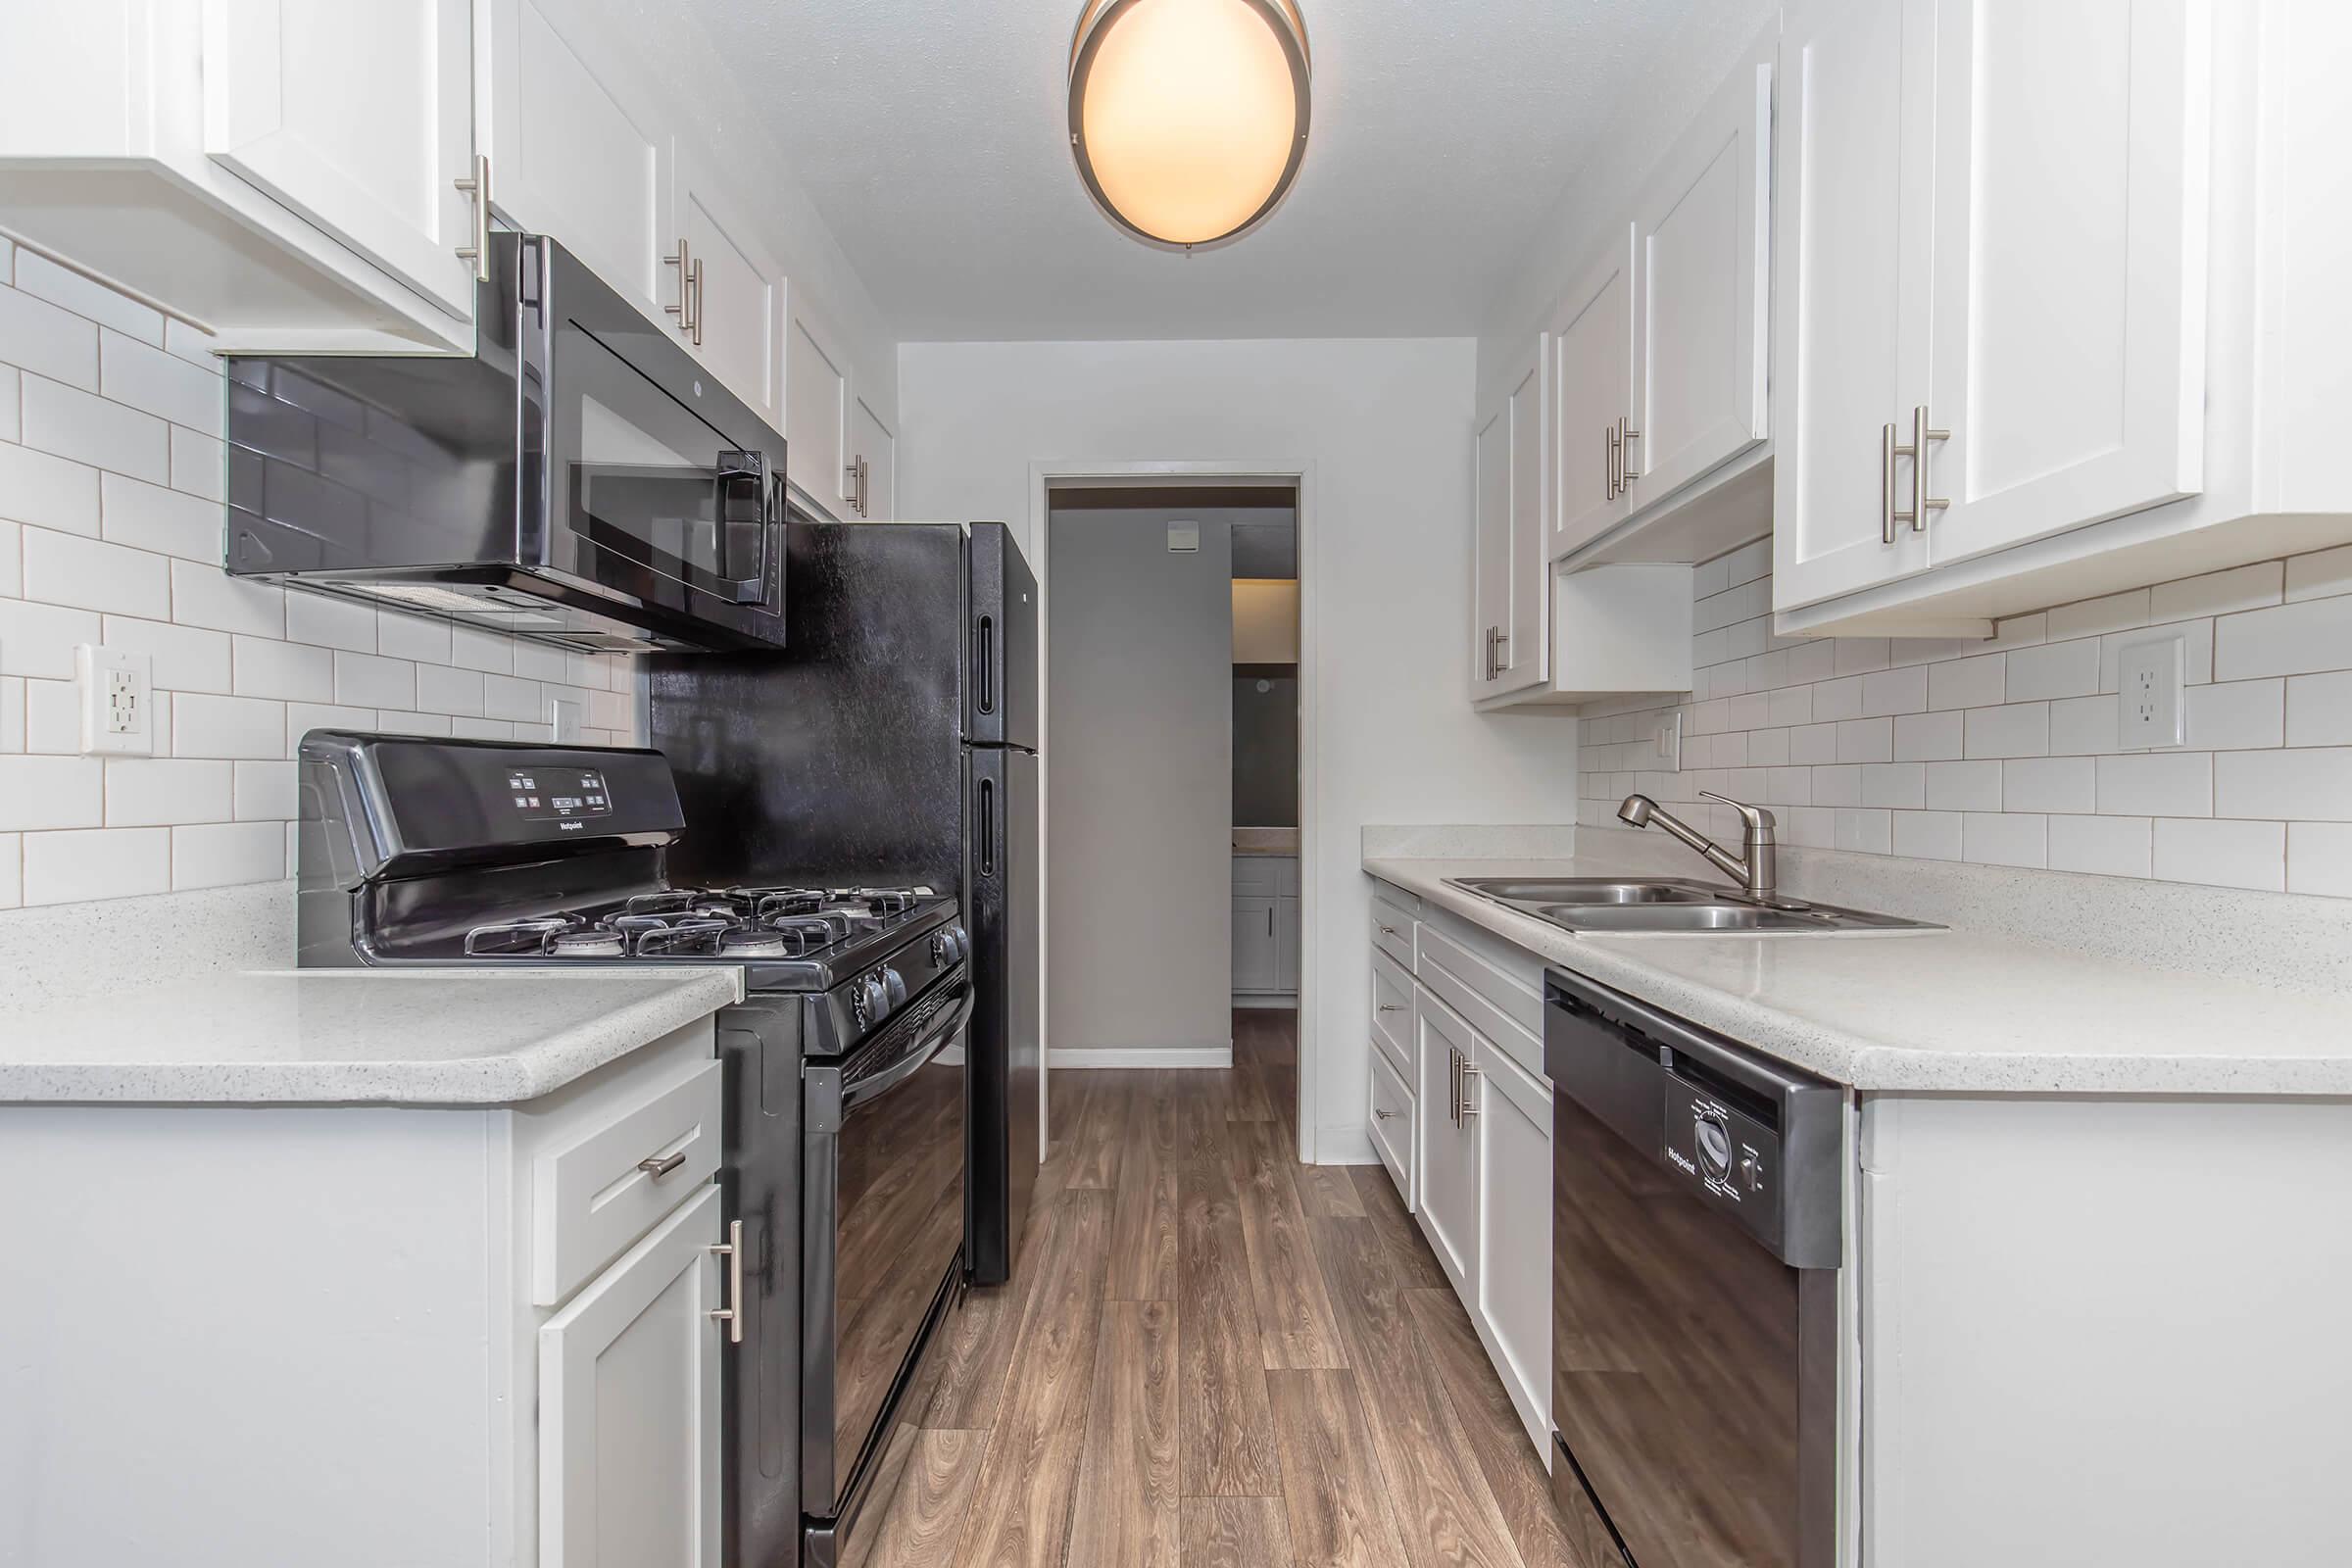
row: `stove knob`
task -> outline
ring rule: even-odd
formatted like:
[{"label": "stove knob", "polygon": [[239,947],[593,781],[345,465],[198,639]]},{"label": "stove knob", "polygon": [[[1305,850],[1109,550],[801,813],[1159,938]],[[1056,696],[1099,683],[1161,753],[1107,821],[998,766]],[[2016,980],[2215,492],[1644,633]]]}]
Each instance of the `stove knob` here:
[{"label": "stove knob", "polygon": [[908,995],[908,988],[901,972],[893,966],[885,966],[881,973],[889,1009],[895,1010],[906,1002]]},{"label": "stove knob", "polygon": [[868,1027],[880,1021],[889,1009],[888,993],[878,975],[869,974],[858,981],[852,989],[852,1009],[857,1022],[862,1027]]},{"label": "stove knob", "polygon": [[956,960],[960,961],[969,957],[971,953],[971,947],[969,935],[966,928],[958,921],[948,928],[948,935]]}]

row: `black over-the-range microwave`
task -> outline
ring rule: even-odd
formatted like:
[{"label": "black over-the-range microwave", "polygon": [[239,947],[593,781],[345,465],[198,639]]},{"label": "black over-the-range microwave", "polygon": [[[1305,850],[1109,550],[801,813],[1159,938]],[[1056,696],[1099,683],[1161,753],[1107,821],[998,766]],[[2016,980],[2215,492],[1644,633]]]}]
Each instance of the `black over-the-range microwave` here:
[{"label": "black over-the-range microwave", "polygon": [[698,363],[683,345],[550,238],[501,232],[490,236],[488,277],[476,286],[477,343],[473,356],[244,356],[227,358],[227,571],[455,619],[581,650],[762,648],[785,643],[785,440]]}]

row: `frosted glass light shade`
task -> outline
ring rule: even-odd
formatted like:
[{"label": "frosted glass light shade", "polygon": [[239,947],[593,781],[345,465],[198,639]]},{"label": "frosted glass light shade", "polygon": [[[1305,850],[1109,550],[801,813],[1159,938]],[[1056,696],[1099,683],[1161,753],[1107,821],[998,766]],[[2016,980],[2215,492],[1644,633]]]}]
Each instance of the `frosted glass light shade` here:
[{"label": "frosted glass light shade", "polygon": [[1114,220],[1148,240],[1187,248],[1238,235],[1266,217],[1285,195],[1303,158],[1309,123],[1308,59],[1303,24],[1292,0],[1089,0],[1072,48],[1068,130],[1081,174],[1094,198]]}]

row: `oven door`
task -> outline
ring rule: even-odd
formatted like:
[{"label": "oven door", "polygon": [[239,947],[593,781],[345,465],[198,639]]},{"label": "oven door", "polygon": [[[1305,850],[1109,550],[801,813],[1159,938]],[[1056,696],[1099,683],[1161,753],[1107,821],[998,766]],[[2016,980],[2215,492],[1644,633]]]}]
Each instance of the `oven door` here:
[{"label": "oven door", "polygon": [[1822,1514],[1836,1484],[1822,1466],[1835,1410],[1821,1402],[1835,1333],[1835,1271],[1791,1268],[1714,1206],[1662,1157],[1677,1105],[1689,1121],[1689,1093],[1654,1041],[1592,1010],[1553,1001],[1546,1014],[1546,1061],[1554,1077],[1553,1350],[1554,1494],[1563,1518],[1587,1544],[1639,1568],[1814,1568],[1832,1560]]},{"label": "oven door", "polygon": [[812,1062],[804,1067],[805,1159],[802,1473],[804,1507],[829,1539],[855,1513],[902,1391],[914,1379],[927,1334],[958,1282],[964,1218],[966,1084],[963,1053],[950,1050],[970,1017],[974,1001],[966,972],[960,970],[838,1062]]}]

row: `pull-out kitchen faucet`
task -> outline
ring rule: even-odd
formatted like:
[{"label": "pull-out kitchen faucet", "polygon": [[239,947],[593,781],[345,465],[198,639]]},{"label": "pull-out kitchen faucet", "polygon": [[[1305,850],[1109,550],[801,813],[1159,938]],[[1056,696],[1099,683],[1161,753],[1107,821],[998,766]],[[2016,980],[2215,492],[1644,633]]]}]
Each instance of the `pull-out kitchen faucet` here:
[{"label": "pull-out kitchen faucet", "polygon": [[1651,798],[1638,793],[1627,797],[1617,811],[1621,819],[1637,829],[1655,824],[1740,883],[1747,898],[1760,903],[1776,903],[1777,867],[1776,818],[1770,810],[1703,790],[1702,797],[1729,806],[1742,817],[1744,857],[1736,857],[1660,807]]}]

